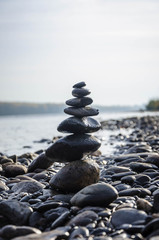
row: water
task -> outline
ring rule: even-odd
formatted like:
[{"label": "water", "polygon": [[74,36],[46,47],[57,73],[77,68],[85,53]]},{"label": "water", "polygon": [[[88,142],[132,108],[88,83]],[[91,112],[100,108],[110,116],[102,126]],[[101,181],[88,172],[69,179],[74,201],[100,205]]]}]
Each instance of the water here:
[{"label": "water", "polygon": [[[51,139],[56,136],[60,136],[65,135],[58,132],[57,129],[58,124],[68,116],[63,114],[59,115],[47,114],[49,115],[38,115],[4,116],[0,116],[0,152],[9,155],[15,154],[19,155],[23,153],[30,152],[34,152],[40,149],[45,149],[49,146],[48,143],[36,143],[33,141],[38,141],[44,138],[47,139]],[[129,113],[103,113],[95,118],[99,120],[116,119],[134,116],[155,115],[159,115],[159,113],[143,112],[145,113],[134,112]],[[99,131],[94,134],[101,138],[106,138],[102,145],[101,150],[103,154],[107,153],[111,153],[112,149],[111,146],[106,144],[108,140],[111,133],[113,132],[107,131]]]}]

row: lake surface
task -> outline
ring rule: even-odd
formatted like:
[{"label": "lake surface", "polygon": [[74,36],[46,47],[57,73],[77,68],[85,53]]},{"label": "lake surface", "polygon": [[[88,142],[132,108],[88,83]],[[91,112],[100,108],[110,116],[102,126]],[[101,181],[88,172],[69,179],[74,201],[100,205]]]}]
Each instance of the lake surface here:
[{"label": "lake surface", "polygon": [[[0,116],[0,152],[9,155],[15,154],[19,155],[23,153],[30,152],[34,152],[40,149],[45,149],[49,146],[47,142],[42,143],[38,143],[34,142],[43,139],[52,139],[57,136],[64,136],[64,134],[58,132],[57,129],[58,124],[69,116],[65,114],[57,115],[51,114],[46,115],[38,115],[4,116]],[[131,113],[126,112],[122,113],[103,113],[96,117],[95,118],[99,120],[116,119],[124,118],[134,116],[157,115],[159,115],[159,112],[155,113],[149,112],[138,113],[140,112],[129,112]],[[105,131],[101,131],[101,130],[94,134],[100,138],[104,138],[105,140],[102,145],[101,150],[103,154],[109,154],[112,150],[111,146],[106,144],[108,140],[111,133],[113,132]],[[120,130],[123,131],[125,130]]]}]

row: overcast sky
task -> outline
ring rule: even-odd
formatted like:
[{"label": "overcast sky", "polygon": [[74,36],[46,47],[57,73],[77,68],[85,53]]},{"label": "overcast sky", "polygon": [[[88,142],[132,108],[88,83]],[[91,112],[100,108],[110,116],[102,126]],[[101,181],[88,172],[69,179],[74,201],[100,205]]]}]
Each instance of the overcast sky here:
[{"label": "overcast sky", "polygon": [[152,98],[159,98],[159,0],[26,0],[0,0],[0,101],[54,102],[63,103],[67,99],[71,98],[72,85],[80,81],[85,81],[88,87],[92,92],[90,96],[94,99],[94,104],[113,105],[130,105],[147,103]]}]

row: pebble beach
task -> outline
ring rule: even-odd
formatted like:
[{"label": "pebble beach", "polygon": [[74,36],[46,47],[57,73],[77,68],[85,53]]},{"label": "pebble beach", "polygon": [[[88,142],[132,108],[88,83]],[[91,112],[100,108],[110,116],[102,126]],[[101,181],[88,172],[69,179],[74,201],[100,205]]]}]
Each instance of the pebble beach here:
[{"label": "pebble beach", "polygon": [[[48,240],[61,239],[116,240],[129,239],[140,240],[144,239],[151,240],[155,240],[159,239],[159,138],[159,116],[149,116],[125,118],[118,120],[106,120],[100,122],[93,117],[99,114],[98,109],[89,106],[93,101],[90,97],[86,97],[91,93],[86,87],[85,82],[79,82],[73,86],[72,94],[74,98],[67,100],[66,103],[69,106],[64,109],[65,114],[72,115],[58,124],[57,129],[60,133],[65,133],[68,135],[53,137],[48,148],[19,155],[7,155],[0,152],[0,240],[26,240],[43,239]],[[103,154],[99,149],[102,143],[107,144],[103,137],[101,138],[95,133],[101,128],[103,132],[110,131],[112,133],[107,141],[113,150],[111,154]],[[120,129],[125,130],[125,135],[124,132],[117,133]]]},{"label": "pebble beach", "polygon": [[[0,171],[0,240],[11,239],[17,240],[28,239],[94,239],[98,240],[103,239],[109,240],[116,239],[134,239],[138,240],[143,239],[157,240],[159,237],[158,225],[159,227],[159,156],[158,152],[159,148],[159,116],[147,116],[143,117],[135,117],[118,120],[110,120],[101,122],[102,129],[111,130],[112,134],[110,140],[119,143],[114,148],[114,154],[110,156],[103,155],[98,150],[87,159],[91,158],[99,165],[100,175],[98,182],[90,185],[75,193],[62,192],[57,189],[53,189],[50,185],[51,178],[58,173],[65,164],[56,162],[47,169],[37,169],[33,172],[28,173],[28,167],[38,154],[30,153],[19,156],[14,155],[8,156],[1,154],[0,161],[1,166]],[[114,135],[113,132],[116,128],[128,129],[132,130],[130,135]]]}]

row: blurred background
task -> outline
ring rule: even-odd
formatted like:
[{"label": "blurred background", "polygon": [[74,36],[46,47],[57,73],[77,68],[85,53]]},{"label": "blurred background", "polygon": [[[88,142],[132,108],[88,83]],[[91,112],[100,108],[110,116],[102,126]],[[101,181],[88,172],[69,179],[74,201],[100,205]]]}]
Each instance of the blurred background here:
[{"label": "blurred background", "polygon": [[48,0],[0,0],[0,46],[1,50],[0,59],[0,101],[11,101],[64,103],[66,99],[70,98],[72,85],[80,81],[85,81],[88,87],[92,92],[92,96],[95,104],[106,105],[142,105],[147,103],[151,99],[158,97],[159,85],[159,1],[155,0],[60,0],[53,1]]},{"label": "blurred background", "polygon": [[[84,80],[91,91],[90,97],[94,100],[93,105],[99,108],[101,113],[106,113],[103,118],[119,117],[118,111],[121,117],[123,113],[138,114],[146,110],[159,110],[159,1],[154,0],[60,0],[0,0],[0,98],[0,111],[1,149],[7,152],[12,147],[13,152],[18,146],[29,145],[33,140],[57,134],[56,129],[60,118],[48,114],[62,114],[66,100],[72,98],[71,93],[73,84]],[[23,117],[27,114],[32,114],[32,117]]]}]

